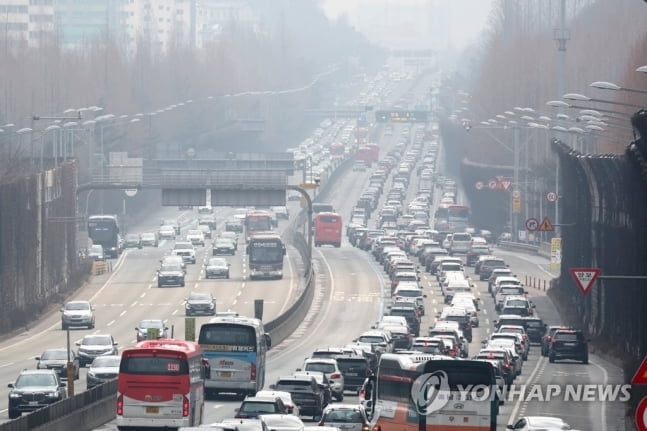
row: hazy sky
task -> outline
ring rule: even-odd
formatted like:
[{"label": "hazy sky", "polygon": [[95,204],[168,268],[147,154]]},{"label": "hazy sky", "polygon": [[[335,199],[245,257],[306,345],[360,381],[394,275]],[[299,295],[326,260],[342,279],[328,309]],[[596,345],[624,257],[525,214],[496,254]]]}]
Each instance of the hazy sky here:
[{"label": "hazy sky", "polygon": [[[472,42],[483,29],[486,23],[491,7],[495,0],[440,0],[440,2],[450,6],[452,9],[451,36],[454,46],[459,47],[463,47]],[[364,9],[373,5],[377,7],[384,5],[388,1],[391,8],[398,4],[405,4],[410,5],[423,3],[424,0],[321,0],[321,4],[329,17],[334,18],[341,14],[346,13],[349,17],[349,21],[353,22],[357,22],[356,16]]]}]

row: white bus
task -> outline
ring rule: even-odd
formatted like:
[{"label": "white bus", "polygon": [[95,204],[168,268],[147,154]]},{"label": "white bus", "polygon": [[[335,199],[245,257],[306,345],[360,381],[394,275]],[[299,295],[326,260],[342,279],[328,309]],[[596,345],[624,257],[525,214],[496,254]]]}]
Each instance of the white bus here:
[{"label": "white bus", "polygon": [[[490,362],[456,359],[451,357],[425,354],[383,354],[380,359],[373,386],[371,423],[373,431],[416,431],[423,429],[430,431],[441,429],[447,431],[458,430],[483,431],[496,431],[499,404],[497,396],[494,370]],[[429,392],[435,392],[436,397],[428,400],[429,391],[420,391],[425,385],[436,386]]]},{"label": "white bus", "polygon": [[211,369],[210,376],[205,382],[205,393],[206,397],[213,396],[219,393],[235,393],[239,395],[253,395],[264,387],[266,364],[266,352],[271,346],[271,338],[264,330],[263,325],[259,319],[236,316],[216,317],[200,327],[198,342],[202,349],[204,357],[208,359]]}]

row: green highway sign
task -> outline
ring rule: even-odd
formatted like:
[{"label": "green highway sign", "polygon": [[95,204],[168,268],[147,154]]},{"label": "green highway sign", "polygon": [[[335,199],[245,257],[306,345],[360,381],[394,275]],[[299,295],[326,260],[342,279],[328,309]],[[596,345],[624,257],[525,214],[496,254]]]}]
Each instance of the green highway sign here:
[{"label": "green highway sign", "polygon": [[423,110],[380,110],[375,113],[376,122],[383,123],[408,123],[427,122],[429,111]]}]

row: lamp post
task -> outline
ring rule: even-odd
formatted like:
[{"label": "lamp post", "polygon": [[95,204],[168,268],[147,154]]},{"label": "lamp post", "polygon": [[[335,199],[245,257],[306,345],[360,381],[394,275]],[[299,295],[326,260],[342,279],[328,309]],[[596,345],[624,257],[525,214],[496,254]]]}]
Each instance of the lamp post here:
[{"label": "lamp post", "polygon": [[593,98],[580,94],[576,93],[567,93],[562,96],[563,99],[569,100],[590,102],[594,102],[610,104],[614,105],[630,107],[639,109],[644,108],[644,106],[632,104],[621,102],[617,102],[609,100]]},{"label": "lamp post", "polygon": [[627,92],[643,94],[647,94],[647,91],[643,90],[629,88],[621,87],[613,83],[605,81],[597,81],[590,84],[591,87],[599,89],[618,91],[623,91]]}]

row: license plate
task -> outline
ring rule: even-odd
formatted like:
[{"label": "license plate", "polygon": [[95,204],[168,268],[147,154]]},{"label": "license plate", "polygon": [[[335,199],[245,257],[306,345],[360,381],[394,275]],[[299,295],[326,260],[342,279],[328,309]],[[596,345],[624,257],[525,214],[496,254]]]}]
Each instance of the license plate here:
[{"label": "license plate", "polygon": [[568,346],[571,347],[577,345],[574,343],[564,343],[564,346]]},{"label": "license plate", "polygon": [[346,376],[358,376],[358,373],[346,373]]},{"label": "license plate", "polygon": [[149,414],[158,414],[159,412],[159,407],[146,407],[146,413]]},{"label": "license plate", "polygon": [[223,371],[219,373],[221,377],[231,378],[230,377],[232,376],[232,372],[230,371]]},{"label": "license plate", "polygon": [[36,401],[29,401],[29,405],[31,406],[36,405],[38,405],[38,402]]}]

